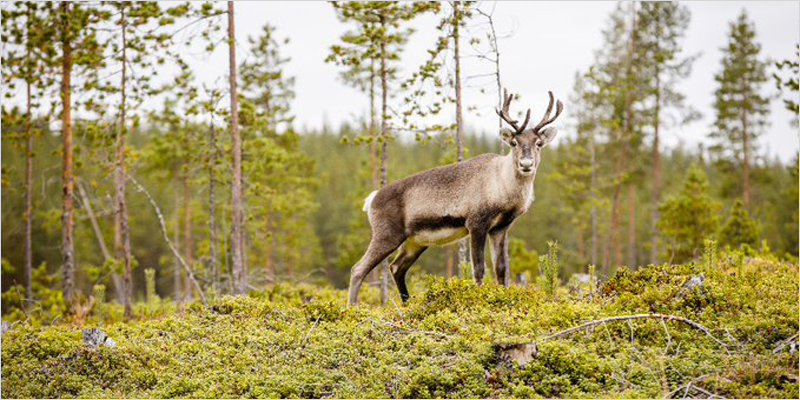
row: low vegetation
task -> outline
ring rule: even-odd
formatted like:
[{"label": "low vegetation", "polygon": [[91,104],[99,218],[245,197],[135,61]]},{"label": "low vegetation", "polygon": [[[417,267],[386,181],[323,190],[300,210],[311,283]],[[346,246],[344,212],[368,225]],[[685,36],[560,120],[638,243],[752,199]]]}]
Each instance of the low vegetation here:
[{"label": "low vegetation", "polygon": [[[245,297],[211,297],[207,305],[192,303],[178,307],[155,297],[133,308],[138,319],[123,324],[121,306],[115,303],[96,303],[80,322],[76,318],[46,321],[31,315],[4,326],[2,353],[2,397],[78,397],[119,398],[224,397],[449,398],[624,397],[631,398],[693,395],[702,391],[725,397],[797,398],[798,266],[766,256],[717,255],[711,244],[701,262],[643,267],[634,271],[623,269],[596,287],[591,283],[557,286],[552,296],[547,285],[501,287],[490,283],[479,287],[469,280],[429,277],[411,281],[412,298],[404,307],[395,300],[381,308],[378,288],[363,288],[361,307],[346,308],[346,291],[307,285],[277,285]],[[654,319],[612,322],[538,343],[531,361],[521,365],[497,353],[498,344],[529,343],[583,323],[608,317],[649,313],[681,316],[705,327],[713,338],[684,323]],[[117,345],[93,347],[83,343],[81,328],[100,327]]]}]

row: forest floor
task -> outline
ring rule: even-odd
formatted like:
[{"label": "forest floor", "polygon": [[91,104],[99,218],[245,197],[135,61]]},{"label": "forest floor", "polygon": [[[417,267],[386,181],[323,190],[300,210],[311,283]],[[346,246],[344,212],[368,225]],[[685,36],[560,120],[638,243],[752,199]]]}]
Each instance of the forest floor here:
[{"label": "forest floor", "polygon": [[[100,304],[81,322],[72,320],[45,326],[31,318],[5,327],[2,339],[2,397],[162,398],[317,397],[354,398],[518,398],[559,397],[658,398],[665,397],[798,398],[798,266],[758,257],[736,266],[727,261],[641,268],[634,272],[623,269],[597,287],[561,288],[552,297],[536,286],[502,288],[491,283],[478,286],[467,280],[429,277],[415,282],[410,302],[379,307],[376,288],[362,290],[363,305],[347,309],[345,291],[302,285],[277,285],[246,297],[226,296],[178,307],[157,299],[136,305],[137,318],[130,323],[112,322],[119,317],[119,305]],[[549,335],[605,317],[659,314],[681,317],[690,321],[656,317],[608,321],[543,341]],[[100,326],[116,345],[92,347],[83,342],[81,329]]]}]

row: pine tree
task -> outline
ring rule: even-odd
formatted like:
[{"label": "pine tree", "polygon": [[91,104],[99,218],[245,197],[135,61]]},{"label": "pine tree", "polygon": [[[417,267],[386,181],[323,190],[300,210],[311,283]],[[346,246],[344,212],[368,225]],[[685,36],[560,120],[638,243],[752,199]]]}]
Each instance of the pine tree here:
[{"label": "pine tree", "polygon": [[[25,109],[23,138],[25,143],[24,148],[25,162],[24,193],[24,207],[22,213],[24,228],[24,280],[26,301],[23,306],[28,307],[33,299],[32,282],[33,258],[32,225],[33,211],[33,140],[39,130],[33,126],[33,110],[39,106],[39,96],[53,83],[43,76],[46,69],[42,60],[47,56],[41,52],[44,35],[37,27],[43,23],[37,2],[16,2],[8,10],[4,9],[2,17],[3,42],[7,47],[3,54],[2,66],[4,70],[3,81],[10,88],[14,88],[16,81],[21,80],[25,86]],[[5,96],[10,97],[11,93],[7,92]]]},{"label": "pine tree", "polygon": [[747,13],[743,10],[736,21],[731,22],[727,46],[723,47],[722,70],[714,76],[718,86],[715,92],[714,106],[716,113],[714,128],[710,136],[717,144],[711,149],[734,160],[741,173],[741,194],[745,208],[750,209],[751,195],[750,169],[754,154],[757,150],[756,140],[763,132],[769,110],[769,98],[760,94],[763,84],[767,81],[766,64],[760,57],[761,47],[755,40],[756,32],[753,24],[748,18]]},{"label": "pine tree", "polygon": [[706,175],[699,166],[693,165],[688,172],[681,190],[678,194],[669,197],[659,207],[661,217],[658,224],[659,229],[667,240],[667,254],[670,263],[682,263],[696,256],[702,248],[704,240],[710,238],[717,229],[717,218],[716,214],[719,204],[711,198],[708,192],[708,181]]},{"label": "pine tree", "polygon": [[652,224],[650,262],[656,263],[659,250],[658,241],[659,234],[657,224],[659,217],[657,205],[661,202],[661,190],[662,184],[660,136],[665,114],[671,108],[686,112],[684,122],[696,115],[684,103],[685,96],[676,90],[677,82],[689,76],[695,56],[681,57],[682,42],[690,20],[689,8],[673,1],[666,2],[642,2],[638,14],[637,28],[634,32],[637,38],[637,62],[650,78],[645,81],[645,97],[653,101],[648,113],[652,118],[650,123],[652,131],[651,201],[654,205],[651,212]]}]

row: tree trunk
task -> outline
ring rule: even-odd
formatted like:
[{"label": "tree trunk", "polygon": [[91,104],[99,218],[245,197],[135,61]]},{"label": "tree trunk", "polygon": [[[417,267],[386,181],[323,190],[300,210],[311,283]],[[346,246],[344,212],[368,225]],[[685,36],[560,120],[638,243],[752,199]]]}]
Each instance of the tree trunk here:
[{"label": "tree trunk", "polygon": [[230,127],[232,159],[233,159],[231,209],[231,235],[232,269],[234,280],[234,288],[235,294],[244,294],[246,290],[246,278],[245,267],[243,263],[242,246],[242,162],[241,141],[238,123],[238,105],[235,38],[234,13],[234,1],[228,1],[228,34],[229,56],[230,104]]},{"label": "tree trunk", "polygon": [[448,279],[454,276],[454,254],[453,247],[451,246],[446,246],[446,276]]},{"label": "tree trunk", "polygon": [[61,84],[62,114],[63,163],[62,176],[62,239],[61,247],[62,259],[62,270],[63,278],[62,285],[63,297],[68,305],[72,302],[75,290],[75,269],[73,235],[73,225],[74,221],[73,208],[73,161],[71,111],[71,83],[72,61],[72,45],[70,35],[70,2],[62,2],[60,6],[61,12],[61,29],[62,57],[61,70],[62,80]]},{"label": "tree trunk", "polygon": [[627,263],[629,267],[635,269],[637,264],[636,249],[636,220],[635,197],[635,185],[629,182],[628,189],[628,235],[627,258]]},{"label": "tree trunk", "polygon": [[660,218],[658,208],[661,201],[661,180],[660,151],[659,147],[661,94],[660,77],[660,67],[656,62],[655,81],[655,102],[654,125],[654,134],[652,154],[653,159],[652,174],[652,198],[651,202],[652,206],[652,229],[650,262],[655,265],[658,261],[658,256],[659,250],[658,241],[660,233],[657,225]]},{"label": "tree trunk", "polygon": [[[176,191],[173,198],[174,200],[174,226],[173,239],[176,249],[180,247],[180,201],[181,197]],[[174,284],[174,301],[179,304],[183,302],[182,277],[181,267],[176,257],[173,274]]]},{"label": "tree trunk", "polygon": [[590,199],[591,197],[590,211],[591,229],[590,260],[591,264],[596,266],[598,261],[597,255],[598,245],[598,223],[596,199],[597,195],[597,171],[596,162],[595,145],[593,133],[589,143],[591,171],[590,182]]},{"label": "tree trunk", "polygon": [[[191,217],[191,192],[188,180],[188,166],[186,166],[187,170],[184,170],[182,179],[183,193],[183,257],[189,267],[193,267],[193,258],[192,249],[193,245]],[[192,291],[191,284],[188,280],[184,280],[184,291],[187,301],[192,301]]]},{"label": "tree trunk", "polygon": [[[460,47],[459,32],[459,28],[461,17],[459,9],[459,2],[452,2],[453,10],[453,31],[454,51],[455,73],[456,117],[456,136],[457,158],[458,162],[462,162],[464,158],[463,139],[462,91],[461,80]],[[460,267],[463,268],[469,263],[468,256],[468,243],[466,238],[458,242],[458,262]]]},{"label": "tree trunk", "polygon": [[122,54],[121,85],[120,90],[121,96],[119,130],[116,140],[116,164],[114,190],[115,209],[114,228],[115,257],[118,262],[122,262],[124,267],[123,280],[123,294],[124,316],[125,320],[129,320],[132,316],[132,280],[130,243],[125,195],[126,175],[125,166],[126,105],[126,89],[127,67],[126,51],[127,46],[126,33],[126,19],[124,5],[120,17],[121,28]]},{"label": "tree trunk", "polygon": [[216,146],[215,129],[212,121],[209,124],[209,145],[210,151],[208,175],[209,183],[209,242],[210,260],[209,267],[210,283],[213,290],[217,291],[218,277],[219,272],[218,261],[216,229],[216,210],[215,187],[215,171],[217,152]]},{"label": "tree trunk", "polygon": [[[382,104],[381,129],[381,163],[380,167],[381,173],[381,180],[380,184],[381,188],[385,187],[388,181],[387,172],[387,159],[388,139],[387,102],[388,91],[387,84],[387,76],[388,72],[386,63],[387,59],[386,52],[386,38],[382,36],[380,44],[381,68]],[[389,268],[388,262],[385,258],[381,264],[381,303],[385,305],[387,301],[388,278]],[[380,19],[381,28],[385,29],[385,17],[381,14]]]},{"label": "tree trunk", "polygon": [[264,269],[266,280],[267,282],[276,283],[275,271],[273,262],[272,261],[273,246],[272,233],[272,216],[270,211],[267,210],[264,234]]},{"label": "tree trunk", "polygon": [[[23,216],[24,226],[24,242],[25,262],[24,266],[25,286],[25,294],[26,300],[22,305],[25,309],[29,308],[30,301],[33,299],[32,284],[32,217],[33,213],[32,198],[32,137],[31,126],[32,122],[31,105],[31,71],[27,71],[26,84],[26,94],[25,149],[25,192]],[[30,9],[28,12],[28,21],[30,21]],[[30,59],[30,52],[28,51],[27,58]]]},{"label": "tree trunk", "polygon": [[747,111],[743,109],[742,114],[742,139],[743,161],[743,202],[746,209],[750,210],[750,187],[749,154],[748,136]]},{"label": "tree trunk", "polygon": [[[370,118],[369,127],[371,140],[370,143],[370,158],[371,178],[372,190],[377,190],[381,187],[379,175],[379,170],[378,155],[379,151],[378,146],[378,134],[375,101],[375,82],[376,78],[375,67],[375,61],[372,57],[370,68],[369,88],[370,104]],[[380,272],[374,270],[370,272],[372,276],[373,284],[380,285]]]}]

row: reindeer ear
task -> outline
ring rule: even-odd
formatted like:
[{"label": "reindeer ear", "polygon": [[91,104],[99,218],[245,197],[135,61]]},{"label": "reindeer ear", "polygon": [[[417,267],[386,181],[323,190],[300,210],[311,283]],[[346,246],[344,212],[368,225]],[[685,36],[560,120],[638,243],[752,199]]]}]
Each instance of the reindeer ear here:
[{"label": "reindeer ear", "polygon": [[511,146],[511,140],[513,139],[514,133],[514,132],[508,129],[504,128],[502,129],[501,130],[500,137],[501,139],[506,145]]},{"label": "reindeer ear", "polygon": [[542,130],[539,134],[540,137],[543,141],[543,146],[548,144],[556,137],[557,133],[557,129],[554,127],[547,127],[546,129]]}]

